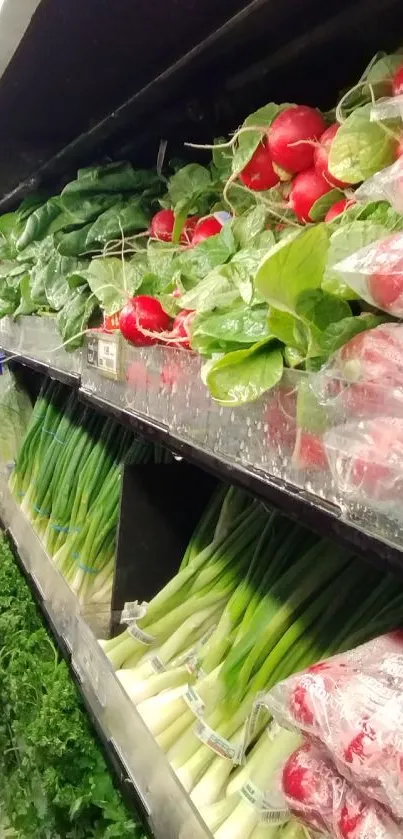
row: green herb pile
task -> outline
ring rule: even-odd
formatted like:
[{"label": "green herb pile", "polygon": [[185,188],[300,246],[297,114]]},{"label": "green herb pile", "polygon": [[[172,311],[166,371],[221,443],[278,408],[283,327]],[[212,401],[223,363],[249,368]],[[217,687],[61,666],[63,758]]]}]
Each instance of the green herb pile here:
[{"label": "green herb pile", "polygon": [[0,755],[0,806],[3,821],[8,821],[18,839],[144,839],[143,830],[120,800],[65,663],[61,660],[44,626],[28,587],[16,565],[6,538],[2,535],[0,541],[0,627],[1,648],[0,669]]}]

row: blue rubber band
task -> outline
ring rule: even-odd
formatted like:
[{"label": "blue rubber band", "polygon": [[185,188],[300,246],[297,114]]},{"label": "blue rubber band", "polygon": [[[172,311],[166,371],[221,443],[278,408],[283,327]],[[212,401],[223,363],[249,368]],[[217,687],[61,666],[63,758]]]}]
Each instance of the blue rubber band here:
[{"label": "blue rubber band", "polygon": [[82,563],[77,563],[78,568],[79,568],[85,572],[93,575],[97,575],[98,574],[98,570],[93,570],[95,569],[90,568]]},{"label": "blue rubber band", "polygon": [[34,504],[32,506],[35,511],[36,512],[40,515],[44,517],[49,517],[50,515],[50,511],[44,511],[42,510]]},{"label": "blue rubber band", "polygon": [[70,532],[70,528],[67,526],[60,526],[55,524],[51,524],[51,528],[53,529],[57,532],[61,532],[66,533]]}]

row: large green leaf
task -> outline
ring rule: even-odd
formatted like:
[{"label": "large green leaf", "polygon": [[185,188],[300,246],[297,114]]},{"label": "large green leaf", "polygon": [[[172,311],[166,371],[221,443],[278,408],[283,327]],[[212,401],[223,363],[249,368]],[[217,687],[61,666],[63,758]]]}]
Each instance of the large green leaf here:
[{"label": "large green leaf", "polygon": [[82,345],[83,341],[83,333],[87,328],[91,317],[98,305],[96,297],[90,293],[87,287],[77,289],[69,298],[63,308],[59,311],[56,321],[58,329],[61,335],[67,351],[71,351]]},{"label": "large green leaf", "polygon": [[[263,231],[266,225],[268,214],[266,209],[263,205],[258,205],[239,216],[235,218],[232,224],[232,228],[236,243],[241,248],[250,248],[256,236]],[[275,245],[275,239],[272,233],[272,244]]]},{"label": "large green leaf", "polygon": [[283,105],[280,106],[274,103],[269,103],[251,114],[246,118],[242,126],[251,129],[256,126],[259,130],[250,130],[240,133],[237,142],[237,146],[233,157],[232,166],[233,173],[238,173],[242,171],[253,155],[264,135],[277,115],[289,105]]},{"label": "large green leaf", "polygon": [[271,305],[278,309],[295,312],[296,301],[301,293],[320,288],[325,264],[329,241],[329,234],[325,224],[318,224],[299,233],[291,235],[273,247],[261,264],[256,276],[255,283],[256,289],[267,301]]},{"label": "large green leaf", "polygon": [[85,275],[89,286],[107,315],[111,315],[119,311],[127,301],[138,289],[143,278],[136,269],[136,264],[129,261],[123,261],[115,256],[110,258],[96,259],[92,260]]},{"label": "large green leaf", "polygon": [[24,274],[20,281],[20,301],[18,306],[14,313],[15,318],[21,315],[29,315],[37,311],[37,307],[32,299],[31,292],[30,274]]},{"label": "large green leaf", "polygon": [[236,246],[230,224],[225,224],[219,234],[209,237],[196,246],[185,250],[179,255],[175,261],[175,266],[176,270],[180,270],[186,280],[193,284],[206,277],[212,269],[222,265],[228,261],[235,252]]},{"label": "large green leaf", "polygon": [[350,316],[329,324],[323,332],[318,340],[321,354],[328,356],[335,352],[352,338],[356,335],[363,331],[374,328],[386,320],[385,318],[369,313],[364,313],[356,317]]},{"label": "large green leaf", "polygon": [[156,173],[151,170],[135,170],[129,162],[114,162],[104,166],[89,167],[78,171],[77,179],[69,183],[62,191],[62,198],[78,192],[81,196],[100,193],[116,193],[142,191],[160,181]]},{"label": "large green leaf", "polygon": [[150,218],[148,213],[143,208],[141,196],[135,196],[113,206],[101,214],[94,223],[89,234],[88,239],[95,243],[96,242],[106,243],[112,240],[121,238],[122,235],[128,236],[138,231],[145,230],[148,228]]},{"label": "large green leaf", "polygon": [[372,103],[355,110],[340,127],[332,143],[329,158],[329,171],[333,176],[342,181],[352,184],[359,183],[393,162],[396,155],[396,142],[383,123],[371,122]]},{"label": "large green leaf", "polygon": [[296,349],[300,352],[304,358],[307,355],[309,343],[309,331],[304,323],[292,313],[275,309],[273,306],[269,309],[268,321],[268,328],[271,334],[287,346]]},{"label": "large green leaf", "polygon": [[46,203],[36,209],[28,218],[24,229],[17,241],[17,248],[20,252],[33,242],[42,239],[48,234],[50,226],[61,213],[60,203],[58,197],[54,197],[49,199]]},{"label": "large green leaf", "polygon": [[247,349],[239,350],[229,353],[214,363],[210,368],[206,376],[206,382],[214,399],[224,405],[236,406],[258,399],[263,393],[277,384],[281,378],[283,370],[283,360],[281,351],[276,341],[266,339]]},{"label": "large green leaf", "polygon": [[168,185],[168,192],[172,205],[175,206],[180,202],[185,202],[191,204],[201,195],[212,190],[213,184],[209,170],[207,168],[195,163],[191,163],[178,170],[170,179]]},{"label": "large green leaf", "polygon": [[181,304],[184,309],[196,310],[198,312],[210,312],[215,309],[227,308],[236,302],[242,302],[238,289],[224,271],[225,266],[222,267],[212,271],[202,280],[195,286],[185,293],[181,298]]},{"label": "large green leaf", "polygon": [[197,350],[203,354],[212,354],[216,352],[225,350],[229,345],[235,349],[237,345],[251,345],[269,336],[269,331],[267,323],[267,306],[263,305],[254,307],[242,305],[238,307],[232,307],[226,311],[207,313],[196,316],[192,323],[191,334],[191,340],[192,348]]}]

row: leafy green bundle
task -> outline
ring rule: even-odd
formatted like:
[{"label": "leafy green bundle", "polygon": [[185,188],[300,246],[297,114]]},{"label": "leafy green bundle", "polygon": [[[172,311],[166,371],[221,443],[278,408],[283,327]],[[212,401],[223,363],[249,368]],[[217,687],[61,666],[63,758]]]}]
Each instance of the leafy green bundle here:
[{"label": "leafy green bundle", "polygon": [[126,810],[115,788],[65,663],[61,661],[45,628],[29,589],[16,565],[6,538],[0,535],[0,635],[1,639],[0,686],[1,715],[0,720],[0,800],[2,815],[16,832],[16,836],[26,839],[46,839],[60,836],[66,839],[145,839],[143,829]]}]

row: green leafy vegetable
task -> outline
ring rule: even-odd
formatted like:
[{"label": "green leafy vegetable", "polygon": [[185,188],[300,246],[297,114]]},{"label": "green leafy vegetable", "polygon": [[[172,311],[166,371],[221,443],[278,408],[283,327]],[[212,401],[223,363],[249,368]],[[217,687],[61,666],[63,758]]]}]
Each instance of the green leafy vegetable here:
[{"label": "green leafy vegetable", "polygon": [[332,143],[329,158],[329,170],[332,175],[342,181],[353,184],[357,184],[374,174],[394,161],[395,157],[396,140],[389,134],[388,127],[394,127],[395,122],[389,120],[387,125],[371,121],[370,116],[373,104],[369,104],[355,110],[340,127]]},{"label": "green leafy vegetable", "polygon": [[331,235],[329,248],[322,283],[323,290],[346,300],[353,300],[359,297],[343,280],[339,272],[334,270],[335,265],[355,252],[388,234],[388,230],[381,225],[370,221],[363,221],[357,220],[341,226]]},{"label": "green leafy vegetable", "polygon": [[272,248],[267,257],[263,261],[257,273],[255,283],[257,291],[274,307],[293,313],[299,296],[302,292],[320,288],[325,264],[329,241],[329,235],[325,224],[319,224],[300,233],[292,234]]},{"label": "green leafy vegetable", "polygon": [[267,390],[273,387],[280,381],[283,370],[283,361],[281,352],[276,341],[272,339],[266,339],[247,349],[238,350],[229,353],[210,366],[206,376],[206,381],[214,399],[224,405],[231,406],[240,405],[257,399]]}]

